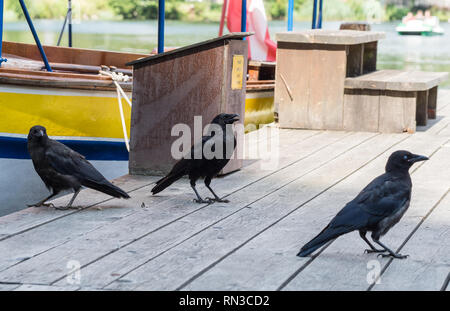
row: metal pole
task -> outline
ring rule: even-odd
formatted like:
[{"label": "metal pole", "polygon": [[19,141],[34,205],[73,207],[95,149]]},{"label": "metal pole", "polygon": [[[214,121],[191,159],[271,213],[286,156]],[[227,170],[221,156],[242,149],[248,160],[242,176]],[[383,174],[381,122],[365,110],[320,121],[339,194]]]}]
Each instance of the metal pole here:
[{"label": "metal pole", "polygon": [[246,28],[247,12],[247,0],[242,0],[241,15],[241,32],[246,32]]},{"label": "metal pole", "polygon": [[71,47],[72,47],[72,5],[71,0],[68,0],[68,46]]},{"label": "metal pole", "polygon": [[222,36],[223,34],[224,23],[227,7],[228,0],[224,0],[222,9],[220,23],[219,32],[219,36]]},{"label": "metal pole", "polygon": [[158,53],[163,53],[164,51],[164,29],[165,9],[165,0],[159,0],[158,9]]},{"label": "metal pole", "polygon": [[289,0],[288,5],[288,22],[287,29],[288,31],[292,31],[293,29],[293,16],[294,4],[294,0]]},{"label": "metal pole", "polygon": [[314,0],[313,8],[312,25],[312,29],[315,29],[316,28],[316,24],[317,8],[317,0]]},{"label": "metal pole", "polygon": [[60,45],[62,38],[64,32],[68,17],[68,12],[67,12],[65,17],[63,25],[58,38],[57,45],[58,46]]},{"label": "metal pole", "polygon": [[4,1],[2,0],[0,0],[0,68],[2,62],[6,62],[7,60],[7,59],[2,57],[2,48],[3,30],[3,15]]},{"label": "metal pole", "polygon": [[23,0],[19,0],[21,7],[26,19],[32,33],[37,46],[39,50],[43,61],[47,70],[47,71],[52,72],[52,70],[49,64],[46,56],[42,46],[29,14],[25,4]]},{"label": "metal pole", "polygon": [[319,8],[318,23],[317,28],[320,29],[322,28],[322,14],[323,0],[320,0],[319,4]]}]

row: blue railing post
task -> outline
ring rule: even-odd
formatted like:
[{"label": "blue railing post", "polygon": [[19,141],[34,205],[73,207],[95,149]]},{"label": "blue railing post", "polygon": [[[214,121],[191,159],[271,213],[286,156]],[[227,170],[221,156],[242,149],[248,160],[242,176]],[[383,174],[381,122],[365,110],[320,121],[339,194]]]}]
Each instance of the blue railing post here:
[{"label": "blue railing post", "polygon": [[7,61],[7,59],[2,57],[2,48],[3,30],[3,17],[4,1],[2,0],[0,0],[0,68],[2,63]]},{"label": "blue railing post", "polygon": [[159,0],[158,7],[158,53],[163,53],[164,51],[164,33],[165,13],[165,0]]},{"label": "blue railing post", "polygon": [[292,31],[293,29],[293,16],[294,4],[294,0],[289,0],[288,5],[288,22],[287,29],[288,31]]},{"label": "blue railing post", "polygon": [[317,0],[314,0],[313,8],[312,25],[312,29],[316,29],[316,24],[317,8]]},{"label": "blue railing post", "polygon": [[72,5],[71,0],[68,0],[68,35],[68,46],[71,47],[72,47]]},{"label": "blue railing post", "polygon": [[21,7],[26,19],[32,33],[37,46],[39,50],[43,61],[47,70],[47,71],[52,72],[52,70],[49,64],[46,56],[38,36],[31,19],[25,4],[23,0],[19,0]]},{"label": "blue railing post", "polygon": [[247,12],[247,2],[246,0],[242,0],[241,15],[241,32],[246,32],[246,28]]},{"label": "blue railing post", "polygon": [[322,28],[322,12],[323,4],[323,0],[318,0],[320,1],[319,4],[319,8],[318,23],[317,28],[320,29]]}]

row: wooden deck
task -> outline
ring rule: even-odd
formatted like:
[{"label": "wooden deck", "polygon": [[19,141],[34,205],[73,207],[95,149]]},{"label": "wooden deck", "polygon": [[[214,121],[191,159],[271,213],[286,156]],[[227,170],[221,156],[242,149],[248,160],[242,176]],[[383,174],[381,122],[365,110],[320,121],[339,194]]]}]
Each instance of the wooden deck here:
[{"label": "wooden deck", "polygon": [[[278,137],[279,157],[276,166],[266,165],[255,159],[248,159],[243,170],[213,181],[212,186],[219,194],[227,197],[232,203],[201,205],[191,202],[194,196],[187,180],[181,180],[157,196],[151,196],[150,190],[156,177],[122,177],[115,182],[131,193],[131,200],[117,200],[92,190],[83,190],[74,203],[86,207],[80,210],[60,211],[49,208],[31,208],[0,218],[0,290],[284,290],[449,290],[450,254],[450,121],[450,91],[439,91],[438,117],[412,135],[330,131],[281,130]],[[411,256],[404,260],[393,260],[362,253],[366,246],[355,231],[330,243],[316,258],[300,258],[295,256],[301,246],[319,232],[345,203],[350,200],[372,179],[383,172],[386,160],[390,153],[399,149],[405,149],[429,156],[430,160],[412,167],[413,191],[411,206],[401,221],[382,240],[394,249]],[[254,131],[247,136],[253,149],[259,139]],[[377,270],[382,272],[378,284],[370,284]],[[55,204],[67,204],[68,196],[54,200]],[[208,195],[206,188],[199,182],[200,194]],[[78,263],[82,270],[71,273]],[[277,136],[270,136],[271,142],[277,142]]]}]

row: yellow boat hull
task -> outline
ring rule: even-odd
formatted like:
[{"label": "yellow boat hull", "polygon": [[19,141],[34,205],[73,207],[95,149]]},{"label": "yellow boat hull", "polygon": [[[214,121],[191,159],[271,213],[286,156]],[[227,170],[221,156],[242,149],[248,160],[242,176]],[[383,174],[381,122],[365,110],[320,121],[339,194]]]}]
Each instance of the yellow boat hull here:
[{"label": "yellow boat hull", "polygon": [[[125,160],[129,157],[123,141],[123,133],[116,91],[81,90],[73,89],[33,87],[28,86],[0,85],[0,115],[4,116],[0,124],[0,157],[7,158],[27,158],[26,145],[26,137],[30,128],[37,124],[45,126],[52,137],[55,137],[92,159]],[[245,120],[246,132],[257,128],[262,124],[273,122],[273,91],[255,92],[249,91],[247,95],[245,105]],[[121,100],[129,138],[129,133],[131,110],[126,101]]]}]

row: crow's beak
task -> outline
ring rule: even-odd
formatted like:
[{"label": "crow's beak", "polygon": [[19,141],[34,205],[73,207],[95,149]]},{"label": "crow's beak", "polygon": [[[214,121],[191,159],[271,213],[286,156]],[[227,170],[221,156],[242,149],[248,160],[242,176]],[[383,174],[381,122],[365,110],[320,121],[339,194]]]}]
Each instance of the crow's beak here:
[{"label": "crow's beak", "polygon": [[428,160],[429,159],[428,157],[420,155],[413,155],[413,157],[408,161],[412,163]]},{"label": "crow's beak", "polygon": [[44,132],[41,130],[39,131],[40,135],[38,136],[42,136],[40,137],[44,136]]},{"label": "crow's beak", "polygon": [[237,121],[239,121],[239,115],[237,114],[230,114],[229,117],[229,123],[233,123]]}]

